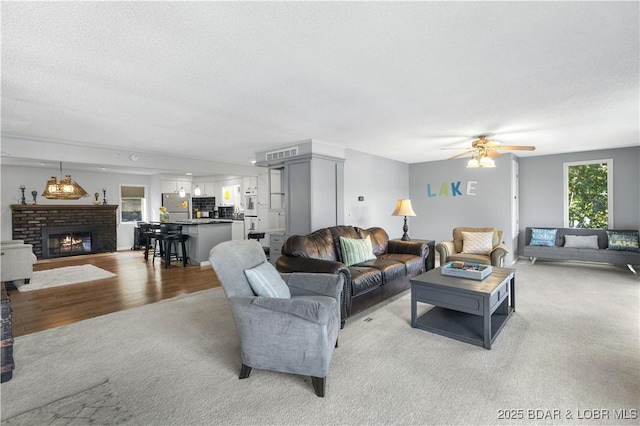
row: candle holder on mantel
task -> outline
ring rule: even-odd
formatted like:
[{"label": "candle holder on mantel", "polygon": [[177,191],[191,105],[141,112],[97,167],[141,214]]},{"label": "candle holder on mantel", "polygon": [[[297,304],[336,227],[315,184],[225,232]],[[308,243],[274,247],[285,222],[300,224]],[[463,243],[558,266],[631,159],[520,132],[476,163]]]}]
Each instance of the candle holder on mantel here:
[{"label": "candle holder on mantel", "polygon": [[34,204],[37,204],[37,199],[36,201],[38,193],[38,192],[34,190],[32,191],[31,192],[31,196],[32,194]]},{"label": "candle holder on mantel", "polygon": [[20,185],[20,187],[19,187],[21,191],[22,195],[21,199],[21,203],[22,205],[26,205],[25,192],[26,186],[24,185]]},{"label": "candle holder on mantel", "polygon": [[102,204],[105,205],[107,204],[106,193],[106,188],[104,188],[102,189],[103,195],[103,200]]}]

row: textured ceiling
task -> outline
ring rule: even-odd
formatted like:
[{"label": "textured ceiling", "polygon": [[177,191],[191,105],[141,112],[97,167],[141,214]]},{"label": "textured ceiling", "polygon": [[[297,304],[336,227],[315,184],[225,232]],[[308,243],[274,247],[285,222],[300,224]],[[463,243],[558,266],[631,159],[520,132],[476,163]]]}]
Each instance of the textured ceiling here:
[{"label": "textured ceiling", "polygon": [[23,138],[190,156],[223,162],[246,163],[256,151],[309,139],[411,163],[444,159],[456,153],[441,148],[467,146],[475,135],[486,133],[507,144],[537,145],[535,153],[516,153],[525,156],[639,145],[639,2],[625,2],[79,2],[2,2],[2,135]]}]

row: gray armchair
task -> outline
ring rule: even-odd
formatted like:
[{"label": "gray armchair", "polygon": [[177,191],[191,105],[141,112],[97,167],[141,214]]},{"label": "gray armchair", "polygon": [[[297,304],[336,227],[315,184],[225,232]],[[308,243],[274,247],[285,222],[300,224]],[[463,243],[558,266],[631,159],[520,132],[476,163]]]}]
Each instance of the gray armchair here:
[{"label": "gray armchair", "polygon": [[337,344],[340,325],[340,299],[344,280],[340,274],[293,273],[281,275],[291,294],[291,299],[260,297],[255,295],[243,271],[256,267],[267,260],[259,242],[252,240],[225,241],[211,249],[209,259],[230,303],[240,340],[242,365],[239,379],[247,378],[253,368],[310,376],[317,396],[323,397],[326,389],[326,378],[332,353]]}]

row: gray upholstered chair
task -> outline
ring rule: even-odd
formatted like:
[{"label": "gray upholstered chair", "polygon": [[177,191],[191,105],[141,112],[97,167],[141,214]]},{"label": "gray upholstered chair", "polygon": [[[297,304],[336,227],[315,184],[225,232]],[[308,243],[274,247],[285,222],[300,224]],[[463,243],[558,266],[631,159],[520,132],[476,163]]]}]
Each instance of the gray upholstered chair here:
[{"label": "gray upholstered chair", "polygon": [[340,274],[294,273],[281,275],[291,295],[291,299],[256,296],[244,272],[267,262],[262,245],[254,240],[236,240],[221,243],[211,249],[209,259],[230,303],[240,340],[242,365],[239,379],[247,378],[253,368],[311,376],[314,389],[318,396],[323,397],[326,389],[326,378],[332,354],[337,343],[340,326],[340,299],[344,280]]}]

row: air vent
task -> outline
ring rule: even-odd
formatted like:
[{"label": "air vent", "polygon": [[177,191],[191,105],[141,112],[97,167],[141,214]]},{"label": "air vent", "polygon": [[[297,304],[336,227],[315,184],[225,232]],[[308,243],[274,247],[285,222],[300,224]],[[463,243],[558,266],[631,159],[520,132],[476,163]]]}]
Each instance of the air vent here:
[{"label": "air vent", "polygon": [[266,153],[266,160],[269,161],[290,158],[298,155],[298,147],[293,147],[278,151],[270,152]]}]

